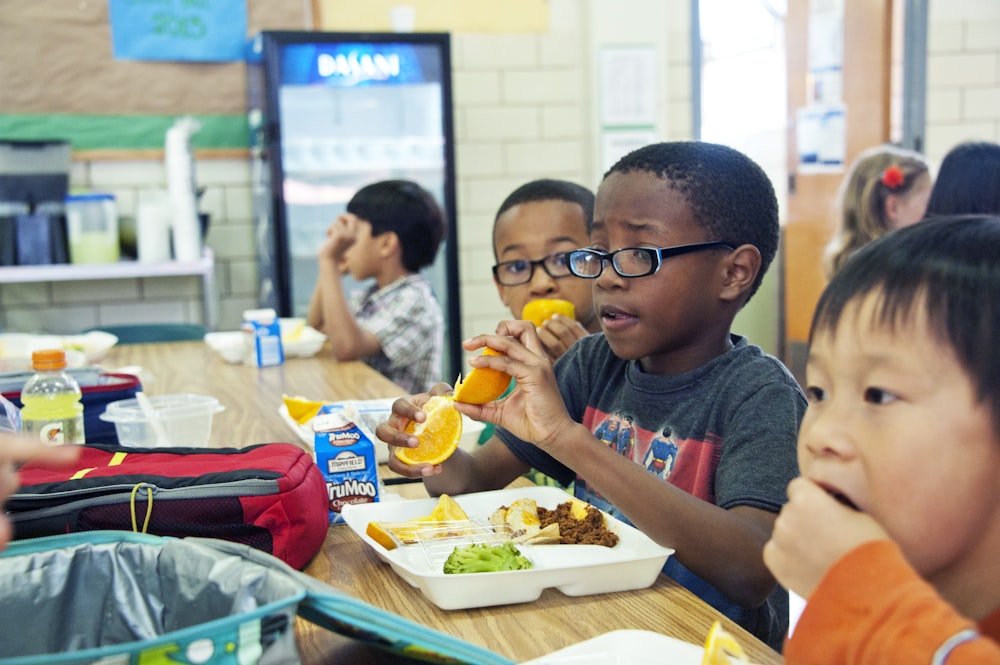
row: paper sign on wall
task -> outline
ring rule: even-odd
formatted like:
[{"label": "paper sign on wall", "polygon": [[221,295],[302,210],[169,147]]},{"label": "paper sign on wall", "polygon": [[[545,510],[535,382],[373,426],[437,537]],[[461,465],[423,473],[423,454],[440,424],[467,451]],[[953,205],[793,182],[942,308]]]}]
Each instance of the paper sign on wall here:
[{"label": "paper sign on wall", "polygon": [[126,60],[218,62],[243,60],[247,35],[247,13],[246,0],[109,0],[110,18],[114,58]]}]

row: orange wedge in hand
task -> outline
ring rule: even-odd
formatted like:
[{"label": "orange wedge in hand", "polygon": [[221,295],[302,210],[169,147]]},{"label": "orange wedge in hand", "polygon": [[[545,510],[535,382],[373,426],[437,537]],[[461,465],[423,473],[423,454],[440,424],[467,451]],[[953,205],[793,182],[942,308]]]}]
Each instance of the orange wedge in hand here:
[{"label": "orange wedge in hand", "polygon": [[572,302],[560,299],[548,299],[543,298],[530,301],[523,307],[521,319],[530,321],[537,327],[541,326],[554,315],[560,314],[571,318],[575,318],[575,308]]},{"label": "orange wedge in hand", "polygon": [[[483,367],[481,368],[473,368],[464,379],[460,377],[455,387],[454,394],[455,401],[478,405],[485,404],[495,400],[505,393],[511,381],[511,376],[504,372],[490,368]],[[505,355],[486,346],[482,355],[487,356],[498,356]]]},{"label": "orange wedge in hand", "polygon": [[440,464],[453,454],[457,448],[462,434],[462,416],[454,407],[452,397],[435,396],[430,398],[422,408],[426,415],[425,421],[420,423],[410,420],[405,429],[406,433],[414,435],[420,440],[417,448],[396,447],[396,457],[407,464]]},{"label": "orange wedge in hand", "polygon": [[714,621],[706,640],[705,649],[701,665],[731,665],[730,656],[736,658],[738,663],[748,663],[746,655],[734,636],[722,627],[720,621]]}]

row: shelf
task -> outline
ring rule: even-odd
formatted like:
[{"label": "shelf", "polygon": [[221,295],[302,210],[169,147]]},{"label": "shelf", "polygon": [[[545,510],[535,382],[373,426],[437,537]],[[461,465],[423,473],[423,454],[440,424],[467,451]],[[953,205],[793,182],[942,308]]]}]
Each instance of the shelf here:
[{"label": "shelf", "polygon": [[201,260],[185,262],[173,261],[150,263],[134,261],[120,261],[115,263],[93,264],[57,264],[6,266],[0,267],[0,285],[19,283],[79,281],[96,280],[155,278],[177,276],[199,276],[202,280],[204,324],[211,330],[215,325],[214,278],[214,254],[210,248],[204,247]]},{"label": "shelf", "polygon": [[115,263],[93,264],[55,264],[8,266],[0,267],[0,283],[15,283],[72,281],[177,276],[204,275],[214,270],[214,257],[211,250],[206,248],[201,259],[189,262],[170,261],[166,262],[146,263],[135,261],[120,261]]}]

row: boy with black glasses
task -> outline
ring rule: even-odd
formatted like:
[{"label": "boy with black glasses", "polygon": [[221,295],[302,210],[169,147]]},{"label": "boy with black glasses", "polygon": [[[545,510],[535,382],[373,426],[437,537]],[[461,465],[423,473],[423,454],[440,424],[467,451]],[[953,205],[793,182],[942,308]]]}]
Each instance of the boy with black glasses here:
[{"label": "boy with black glasses", "polygon": [[571,276],[566,258],[566,251],[577,249],[589,243],[589,233],[593,215],[594,195],[590,190],[571,182],[552,179],[541,179],[529,182],[515,189],[500,205],[493,225],[493,244],[496,263],[493,267],[494,281],[501,299],[510,310],[513,318],[522,318],[522,311],[528,302],[541,298],[566,300],[574,304],[576,320],[558,315],[550,319],[537,329],[539,339],[549,359],[555,361],[579,338],[601,330],[594,312],[591,283]]},{"label": "boy with black glasses", "polygon": [[[506,355],[473,358],[470,364],[503,370],[515,377],[518,386],[504,399],[480,406],[456,403],[456,408],[474,418],[498,424],[496,435],[472,455],[459,451],[440,466],[407,466],[391,455],[390,468],[404,475],[422,478],[431,494],[456,494],[502,488],[531,466],[561,480],[575,480],[574,495],[637,526],[658,543],[676,550],[663,570],[773,647],[780,648],[788,622],[787,595],[763,563],[762,552],[777,514],[786,500],[785,487],[797,473],[795,438],[805,406],[804,396],[785,366],[730,330],[734,316],[758,288],[778,246],[777,200],[765,173],[745,155],[723,146],[696,141],[648,145],[625,156],[606,174],[598,190],[589,248],[568,253],[568,268],[593,283],[593,301],[604,333],[582,338],[553,365],[546,359],[533,326],[521,321],[502,321],[495,335],[481,335],[464,342],[468,351],[488,346]],[[390,421],[379,426],[377,435],[392,446],[416,446],[418,441],[402,431],[409,420],[423,420],[424,396],[396,401]],[[606,419],[630,419],[633,432],[631,446],[609,446],[594,435]],[[655,439],[669,432],[669,452],[658,465],[649,453]]]}]

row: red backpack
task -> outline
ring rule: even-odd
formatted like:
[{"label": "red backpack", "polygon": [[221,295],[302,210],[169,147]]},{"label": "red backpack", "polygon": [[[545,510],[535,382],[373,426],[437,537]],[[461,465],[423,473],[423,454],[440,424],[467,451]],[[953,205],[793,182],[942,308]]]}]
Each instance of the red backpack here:
[{"label": "red backpack", "polygon": [[195,536],[217,538],[247,545],[276,556],[295,568],[303,568],[320,549],[329,527],[326,483],[310,454],[295,444],[271,443],[239,448],[135,448],[87,444],[73,466],[53,467],[33,461],[19,469],[21,486],[6,504],[17,539],[93,530],[126,530],[175,537]]}]

